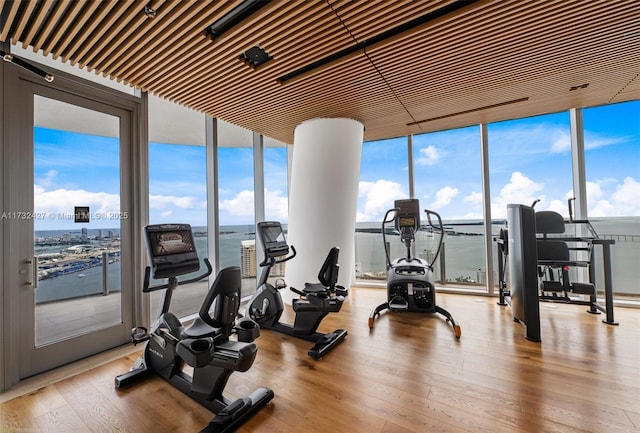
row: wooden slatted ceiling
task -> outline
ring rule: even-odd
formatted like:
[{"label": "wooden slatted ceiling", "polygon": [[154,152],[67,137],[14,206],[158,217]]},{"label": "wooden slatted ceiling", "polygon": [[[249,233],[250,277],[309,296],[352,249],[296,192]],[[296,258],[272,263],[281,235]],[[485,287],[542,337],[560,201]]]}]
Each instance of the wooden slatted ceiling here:
[{"label": "wooden slatted ceiling", "polygon": [[[633,99],[640,99],[640,2],[633,0],[482,0],[465,4],[463,8],[340,59],[281,85],[277,78],[431,12],[452,4],[455,0],[342,0],[274,1],[213,41],[204,36],[204,29],[238,5],[242,1],[162,0],[59,0],[1,1],[0,41],[22,45],[152,93],[284,142],[292,142],[294,126],[312,117],[352,117],[365,123],[365,139],[377,139],[443,129]],[[274,59],[253,70],[238,59],[239,55],[256,44],[265,49]],[[147,3],[158,11],[151,20],[142,12]],[[571,86],[589,83],[588,88],[569,92]]]}]

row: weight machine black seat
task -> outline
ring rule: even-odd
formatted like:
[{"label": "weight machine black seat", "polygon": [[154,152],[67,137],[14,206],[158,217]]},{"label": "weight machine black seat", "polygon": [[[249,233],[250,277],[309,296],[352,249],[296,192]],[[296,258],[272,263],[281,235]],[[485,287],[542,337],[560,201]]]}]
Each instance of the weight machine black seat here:
[{"label": "weight machine black seat", "polygon": [[[540,288],[542,292],[551,292],[555,293],[564,292],[564,297],[567,298],[567,292],[573,292],[578,294],[595,295],[595,286],[591,283],[573,283],[569,281],[569,275],[568,271],[570,267],[580,267],[587,268],[591,265],[590,246],[583,248],[570,247],[568,243],[560,237],[549,237],[550,234],[561,235],[565,233],[565,222],[563,217],[555,211],[540,211],[535,213],[536,233],[540,235],[536,240],[537,254],[537,262],[540,269]],[[581,250],[589,252],[589,258],[585,260],[576,260],[571,257],[571,250]],[[553,273],[554,268],[558,273],[557,278]]]}]

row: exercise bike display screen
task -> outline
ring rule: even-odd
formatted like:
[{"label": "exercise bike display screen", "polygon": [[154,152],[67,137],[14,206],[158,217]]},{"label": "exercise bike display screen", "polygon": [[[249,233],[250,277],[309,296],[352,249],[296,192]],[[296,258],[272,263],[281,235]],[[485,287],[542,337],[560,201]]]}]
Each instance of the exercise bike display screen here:
[{"label": "exercise bike display screen", "polygon": [[259,222],[258,227],[264,247],[264,248],[268,255],[273,256],[277,256],[287,254],[289,250],[289,248],[286,242],[285,236],[280,223],[278,222]]},{"label": "exercise bike display screen", "polygon": [[157,225],[150,225],[145,228],[147,238],[149,251],[154,271],[154,278],[164,278],[168,276],[174,276],[181,275],[197,271],[200,265],[190,224],[159,224]]}]

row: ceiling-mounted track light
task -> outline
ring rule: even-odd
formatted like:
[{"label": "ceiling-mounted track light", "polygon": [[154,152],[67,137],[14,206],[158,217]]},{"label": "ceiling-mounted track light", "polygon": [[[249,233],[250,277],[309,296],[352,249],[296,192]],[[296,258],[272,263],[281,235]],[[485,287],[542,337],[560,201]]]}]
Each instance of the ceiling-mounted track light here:
[{"label": "ceiling-mounted track light", "polygon": [[528,101],[530,97],[525,97],[517,99],[501,102],[481,107],[478,107],[467,110],[462,111],[443,115],[431,118],[416,121],[405,124],[408,126],[417,125],[422,123],[434,121],[456,116],[490,109],[518,103]]},{"label": "ceiling-mounted track light", "polygon": [[226,14],[205,29],[205,34],[211,38],[214,39],[222,35],[223,33],[232,28],[264,6],[268,5],[271,2],[268,0],[245,0]]},{"label": "ceiling-mounted track light", "polygon": [[284,84],[300,77],[306,76],[310,72],[329,66],[334,62],[355,53],[361,52],[369,47],[379,43],[383,43],[403,33],[429,23],[448,14],[455,12],[472,4],[478,0],[456,0],[449,4],[433,10],[423,15],[378,34],[316,61],[277,78],[277,80],[280,84]]},{"label": "ceiling-mounted track light", "polygon": [[54,76],[39,68],[25,61],[18,57],[16,57],[10,53],[0,50],[0,55],[4,61],[9,62],[14,64],[38,75],[44,78],[47,82],[51,82],[54,80]]}]

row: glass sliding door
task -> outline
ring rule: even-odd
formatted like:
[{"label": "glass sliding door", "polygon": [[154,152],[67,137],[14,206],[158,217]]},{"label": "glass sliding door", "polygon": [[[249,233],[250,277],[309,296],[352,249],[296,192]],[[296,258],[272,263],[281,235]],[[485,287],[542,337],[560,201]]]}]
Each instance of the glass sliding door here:
[{"label": "glass sliding door", "polygon": [[7,99],[19,101],[10,114],[9,143],[12,159],[5,167],[11,178],[10,197],[6,200],[3,219],[12,253],[3,267],[8,275],[12,323],[18,323],[14,377],[20,379],[126,343],[132,325],[131,234],[128,165],[131,146],[131,111],[105,104],[83,96],[68,93],[12,76],[15,84],[8,93]]},{"label": "glass sliding door", "polygon": [[[34,94],[34,216],[34,250],[37,267],[38,281],[34,296],[35,318],[35,346],[42,346],[122,322],[121,275],[121,221],[129,216],[120,206],[120,156],[119,117]],[[102,131],[78,132],[66,129],[58,129],[49,121],[47,113],[90,119],[92,124],[99,124]],[[69,307],[75,312],[69,315]]]}]

